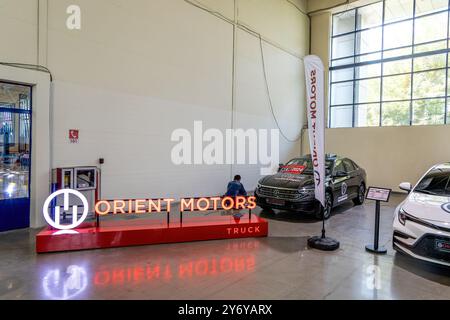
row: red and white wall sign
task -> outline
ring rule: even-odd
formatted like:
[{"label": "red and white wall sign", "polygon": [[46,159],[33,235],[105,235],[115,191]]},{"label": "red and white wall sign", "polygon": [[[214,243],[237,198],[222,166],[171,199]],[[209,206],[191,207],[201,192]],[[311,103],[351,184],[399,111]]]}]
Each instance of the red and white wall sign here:
[{"label": "red and white wall sign", "polygon": [[79,139],[79,129],[70,129],[69,132],[69,141],[72,143],[78,143]]}]

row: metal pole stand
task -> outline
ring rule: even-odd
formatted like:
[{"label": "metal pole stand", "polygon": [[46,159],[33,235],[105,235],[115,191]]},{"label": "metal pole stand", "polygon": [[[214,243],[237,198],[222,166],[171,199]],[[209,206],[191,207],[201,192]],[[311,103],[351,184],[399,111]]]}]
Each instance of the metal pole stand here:
[{"label": "metal pole stand", "polygon": [[[325,223],[325,212],[323,213],[322,222],[322,231],[321,236],[316,236],[312,237],[307,240],[308,246],[312,248],[324,251],[332,251],[337,250],[340,246],[340,242],[332,238],[326,236]],[[322,209],[325,211],[325,208]]]},{"label": "metal pole stand", "polygon": [[375,213],[375,227],[374,240],[374,244],[372,245],[366,245],[365,249],[369,252],[379,254],[385,254],[388,252],[387,251],[383,246],[379,247],[379,234],[380,214],[380,201],[376,200]]}]

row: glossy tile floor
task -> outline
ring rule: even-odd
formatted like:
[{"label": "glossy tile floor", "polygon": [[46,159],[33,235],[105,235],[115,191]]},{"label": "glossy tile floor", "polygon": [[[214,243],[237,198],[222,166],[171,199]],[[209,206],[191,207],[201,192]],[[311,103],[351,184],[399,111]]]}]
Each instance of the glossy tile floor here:
[{"label": "glossy tile floor", "polygon": [[382,205],[381,232],[381,243],[388,248],[388,255],[376,256],[365,252],[364,245],[373,242],[374,203],[368,203],[358,208],[349,203],[335,209],[333,217],[327,222],[328,234],[341,242],[341,248],[335,252],[324,252],[308,249],[306,243],[308,236],[320,234],[321,223],[309,218],[286,212],[280,212],[276,215],[260,214],[269,220],[269,238],[243,239],[149,246],[38,255],[34,253],[34,231],[24,230],[0,234],[0,299],[450,299],[450,270],[425,263],[394,253],[391,246],[392,218],[395,205],[401,201],[402,195],[394,195],[388,205]]}]

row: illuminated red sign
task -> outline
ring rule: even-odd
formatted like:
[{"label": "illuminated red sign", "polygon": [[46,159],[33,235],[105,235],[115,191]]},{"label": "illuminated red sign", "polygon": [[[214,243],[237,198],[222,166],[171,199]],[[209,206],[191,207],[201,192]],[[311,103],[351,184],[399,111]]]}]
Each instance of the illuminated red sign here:
[{"label": "illuminated red sign", "polygon": [[[95,205],[95,211],[97,215],[118,214],[138,214],[153,213],[170,212],[173,203],[176,199],[168,198],[161,199],[137,199],[115,200],[99,200]],[[217,210],[246,209],[252,209],[256,208],[256,199],[253,195],[249,197],[240,196],[236,197],[212,197],[190,198],[182,198],[180,201],[180,211],[184,212]]]},{"label": "illuminated red sign", "polygon": [[[80,218],[73,214],[72,221],[60,223],[63,212],[70,210],[69,206],[60,208],[54,208],[54,216],[50,206],[55,196],[75,193],[73,189],[61,189],[49,196],[44,204],[43,210],[44,216],[51,227],[41,231],[36,237],[36,251],[40,253],[128,246],[150,244],[184,242],[238,238],[259,237],[268,236],[268,222],[250,211],[256,207],[256,200],[255,196],[182,198],[179,202],[179,219],[170,219],[171,210],[174,205],[175,199],[170,198],[152,199],[136,199],[102,200],[96,201],[94,209],[98,219],[94,222],[84,222],[86,214]],[[123,214],[150,214],[163,212],[168,216],[164,224],[156,219],[139,219],[125,223],[117,219],[101,221],[99,216]],[[207,216],[189,215],[183,216],[183,212],[193,212],[227,210],[248,210],[248,215],[235,215],[231,216],[223,215]],[[89,206],[83,195],[74,194],[83,201],[83,207],[87,211]],[[73,204],[71,212],[78,212],[78,206]]]}]

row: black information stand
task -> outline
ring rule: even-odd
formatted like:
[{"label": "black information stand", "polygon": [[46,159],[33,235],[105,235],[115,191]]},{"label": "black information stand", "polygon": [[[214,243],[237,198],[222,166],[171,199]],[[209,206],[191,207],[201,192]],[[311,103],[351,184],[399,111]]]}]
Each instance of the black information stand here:
[{"label": "black information stand", "polygon": [[380,213],[381,201],[385,202],[389,201],[390,194],[392,190],[390,189],[373,187],[369,187],[367,192],[366,199],[376,201],[375,210],[375,224],[374,241],[374,245],[366,245],[366,251],[373,253],[380,254],[384,254],[388,252],[383,246],[379,247],[379,233],[380,217]]}]

